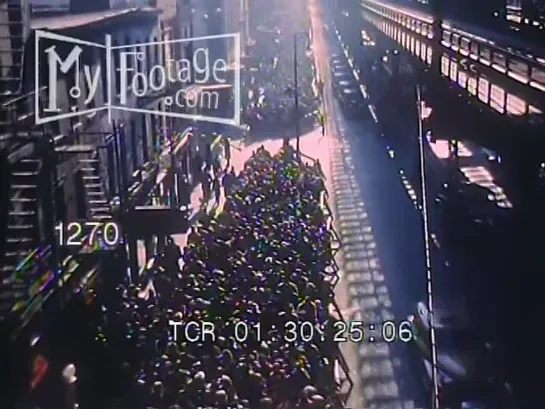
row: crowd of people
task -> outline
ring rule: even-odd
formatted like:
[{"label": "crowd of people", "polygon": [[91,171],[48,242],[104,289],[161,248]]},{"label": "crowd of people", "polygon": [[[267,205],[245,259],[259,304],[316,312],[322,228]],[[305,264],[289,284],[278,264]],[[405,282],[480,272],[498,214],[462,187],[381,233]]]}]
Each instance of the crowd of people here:
[{"label": "crowd of people", "polygon": [[[294,57],[297,62],[297,72],[298,114],[301,118],[310,117],[318,105],[313,88],[313,82],[315,77],[313,61],[309,51],[309,39],[294,32],[294,27],[300,32],[308,32],[309,24],[307,15],[300,16],[295,11],[288,17],[284,14],[272,12],[260,14],[263,21],[255,21],[256,29],[254,35],[255,45],[252,49],[250,55],[253,66],[246,70],[243,76],[243,89],[248,90],[244,96],[244,120],[254,130],[267,130],[271,128],[277,130],[279,126],[292,126],[295,116],[295,98],[296,86],[294,64]],[[279,6],[274,2],[270,2],[271,7]]]},{"label": "crowd of people", "polygon": [[[172,242],[143,278],[142,284],[118,287],[121,304],[106,313],[108,324],[100,331],[107,344],[116,345],[116,358],[121,363],[124,397],[119,406],[133,409],[164,408],[326,408],[339,407],[340,397],[334,374],[335,361],[340,353],[329,332],[337,318],[329,310],[334,297],[326,269],[332,260],[331,243],[332,238],[319,201],[324,188],[320,165],[308,165],[299,160],[295,151],[287,144],[274,156],[262,147],[254,153],[226,191],[227,199],[222,213],[199,222],[189,234],[187,247],[181,250]],[[212,335],[197,331],[203,325],[213,328]]]}]

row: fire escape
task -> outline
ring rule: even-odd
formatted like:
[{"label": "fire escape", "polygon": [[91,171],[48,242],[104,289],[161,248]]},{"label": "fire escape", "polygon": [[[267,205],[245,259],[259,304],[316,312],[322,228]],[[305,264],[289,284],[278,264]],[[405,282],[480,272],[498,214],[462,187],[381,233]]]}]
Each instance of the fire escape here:
[{"label": "fire escape", "polygon": [[[8,171],[2,177],[9,186],[8,198],[0,198],[5,223],[0,240],[4,241],[4,254],[0,254],[0,325],[4,324],[13,329],[21,329],[49,298],[58,292],[54,291],[55,285],[80,280],[73,272],[77,266],[96,262],[96,258],[77,255],[89,253],[89,248],[60,248],[55,230],[59,222],[67,222],[61,211],[64,198],[59,192],[60,179],[58,174],[59,164],[69,160],[72,165],[71,174],[67,176],[67,184],[74,188],[81,204],[80,219],[107,222],[112,219],[111,207],[105,193],[99,153],[100,145],[80,145],[76,131],[71,135],[55,135],[54,126],[35,124],[35,92],[27,92],[28,84],[33,84],[33,79],[23,78],[25,59],[33,54],[32,35],[29,29],[29,9],[28,0],[0,0],[0,150],[7,161]],[[41,106],[46,103],[47,93],[45,88],[39,90]],[[27,64],[32,62],[30,57]]]},{"label": "fire escape", "polygon": [[[0,270],[0,310],[3,314],[17,311],[28,298],[31,293],[41,286],[40,282],[44,269],[36,267],[35,263],[38,257],[41,263],[48,263],[51,248],[39,245],[47,240],[43,225],[52,214],[46,215],[40,204],[49,198],[43,187],[46,163],[39,153],[44,144],[43,130],[33,126],[33,94],[23,94],[22,86],[25,44],[29,34],[29,13],[27,0],[3,0],[0,6],[0,147],[8,161],[8,173],[2,176],[9,185],[9,196],[3,200],[2,212],[7,212],[7,224],[4,228],[4,250]],[[43,285],[50,284],[46,278]]]}]

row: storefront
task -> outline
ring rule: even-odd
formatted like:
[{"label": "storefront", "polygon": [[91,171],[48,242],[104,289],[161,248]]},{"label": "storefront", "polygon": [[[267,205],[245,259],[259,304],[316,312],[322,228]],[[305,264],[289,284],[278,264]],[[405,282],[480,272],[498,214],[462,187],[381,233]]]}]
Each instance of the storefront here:
[{"label": "storefront", "polygon": [[115,272],[123,271],[124,258],[117,252],[90,254],[79,258],[67,257],[64,262],[61,275],[53,273],[56,269],[49,266],[50,252],[36,251],[29,255],[25,268],[32,268],[40,278],[34,282],[29,291],[29,297],[13,305],[10,325],[2,326],[0,357],[2,372],[0,383],[2,402],[7,407],[39,407],[43,409],[53,409],[66,408],[67,399],[72,393],[75,385],[63,381],[62,373],[68,364],[73,363],[82,370],[77,376],[78,402],[92,397],[96,384],[95,378],[97,358],[96,330],[102,317],[101,310],[102,301],[110,299],[109,294],[116,285]]}]

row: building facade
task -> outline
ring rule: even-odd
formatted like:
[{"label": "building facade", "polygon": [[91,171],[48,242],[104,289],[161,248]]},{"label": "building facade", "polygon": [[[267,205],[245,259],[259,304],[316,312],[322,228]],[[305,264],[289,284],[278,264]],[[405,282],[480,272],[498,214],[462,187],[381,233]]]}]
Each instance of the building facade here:
[{"label": "building facade", "polygon": [[[145,88],[135,73],[143,74],[148,82],[160,80],[160,71],[167,72],[172,61],[192,54],[191,46],[172,43],[165,46],[165,41],[191,36],[191,19],[187,1],[157,2],[153,8],[146,2],[132,2],[126,6],[118,2],[48,2],[18,1],[10,1],[10,8],[0,8],[0,105],[0,147],[7,195],[3,195],[0,208],[2,215],[2,251],[0,263],[0,329],[2,349],[0,364],[7,372],[18,376],[0,377],[0,391],[3,403],[12,408],[24,396],[38,406],[47,395],[62,393],[49,385],[40,389],[41,379],[32,379],[32,374],[19,368],[31,368],[35,357],[53,362],[52,347],[59,351],[59,345],[48,344],[49,330],[41,323],[45,316],[60,316],[59,307],[86,293],[82,288],[92,282],[115,280],[110,270],[106,275],[99,273],[107,268],[122,272],[127,268],[127,244],[122,231],[111,246],[97,241],[98,250],[81,240],[73,246],[65,245],[71,233],[65,230],[68,224],[89,221],[117,226],[122,222],[117,216],[121,207],[133,203],[133,192],[139,191],[145,204],[148,195],[142,185],[153,185],[160,170],[161,156],[182,132],[157,112],[168,110],[163,101],[171,90],[170,80],[163,92]],[[57,65],[35,64],[35,40],[38,29],[89,42],[73,62],[68,60],[75,48],[73,43],[51,40],[40,40],[38,54],[41,58],[58,57]],[[53,118],[46,124],[36,124],[36,115],[46,118],[53,99],[57,99],[54,107],[60,112],[74,114],[69,118]],[[114,53],[109,67],[103,50],[107,35],[111,36],[111,45],[134,56],[124,57],[121,52]],[[6,333],[14,336],[16,344],[4,345]],[[49,67],[57,67],[56,81],[51,82]],[[112,110],[102,109],[108,101],[121,108]],[[38,335],[43,341],[31,345],[30,339]],[[148,109],[156,112],[134,112],[134,109]],[[36,93],[36,77],[40,88]],[[29,385],[33,392],[28,396]]]}]

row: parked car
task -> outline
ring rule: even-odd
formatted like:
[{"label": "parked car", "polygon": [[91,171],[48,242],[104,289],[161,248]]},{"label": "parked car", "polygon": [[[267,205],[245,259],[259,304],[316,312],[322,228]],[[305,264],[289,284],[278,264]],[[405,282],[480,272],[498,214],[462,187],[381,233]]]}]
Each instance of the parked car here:
[{"label": "parked car", "polygon": [[[437,359],[439,398],[441,409],[482,408],[509,408],[511,397],[510,387],[504,377],[502,368],[493,346],[485,340],[471,321],[462,303],[437,303],[434,307],[433,318],[437,351]],[[416,370],[425,388],[431,393],[433,392],[433,361],[430,332],[431,316],[426,302],[418,302],[414,313],[407,318],[413,329],[413,342],[408,343]]]},{"label": "parked car", "polygon": [[339,101],[341,108],[346,116],[350,118],[356,118],[360,116],[364,113],[366,108],[362,93],[359,86],[350,86],[346,88],[340,88],[338,92],[339,94]]}]

